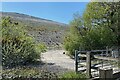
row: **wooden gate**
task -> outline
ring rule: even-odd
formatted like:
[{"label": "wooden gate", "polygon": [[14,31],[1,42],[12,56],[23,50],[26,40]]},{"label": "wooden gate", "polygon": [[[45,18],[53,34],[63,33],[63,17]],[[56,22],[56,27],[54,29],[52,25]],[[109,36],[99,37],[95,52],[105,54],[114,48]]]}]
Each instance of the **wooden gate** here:
[{"label": "wooden gate", "polygon": [[[101,61],[102,62],[101,65],[103,68],[103,61],[117,61],[117,63],[119,59],[117,58],[113,58],[109,56],[108,57],[108,52],[110,52],[112,51],[107,49],[105,50],[97,50],[85,51],[81,51],[75,50],[75,71],[78,72],[80,71],[78,69],[81,62],[80,60],[82,60],[79,58],[84,57],[86,57],[86,70],[85,70],[88,78],[89,78],[93,77],[91,75],[91,68],[93,65],[91,67],[91,57],[92,57]],[[98,52],[102,54],[103,54],[103,56],[98,56],[91,54],[93,53],[97,53]],[[105,53],[106,56],[104,56],[103,52],[104,53]],[[95,63],[94,65],[96,65]],[[85,54],[82,54],[83,53]]]}]

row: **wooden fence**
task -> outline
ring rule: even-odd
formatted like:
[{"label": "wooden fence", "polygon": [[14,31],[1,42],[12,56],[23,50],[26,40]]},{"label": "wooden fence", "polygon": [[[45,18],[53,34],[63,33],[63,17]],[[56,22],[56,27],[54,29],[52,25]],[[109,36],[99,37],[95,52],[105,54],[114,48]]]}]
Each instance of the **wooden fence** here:
[{"label": "wooden fence", "polygon": [[[91,55],[91,53],[95,52],[93,53],[98,52],[102,52],[100,53],[104,52],[108,53],[109,50],[98,50],[84,51],[79,51],[75,50],[75,71],[78,72],[80,72],[78,70],[80,62],[80,57],[86,57],[86,73],[88,78],[89,78],[93,77],[91,75],[91,56],[92,56],[97,59],[104,61],[104,60],[113,61],[119,61],[120,59],[119,60],[120,57],[118,57],[118,60],[117,58],[107,57],[102,57],[94,55]],[[113,74],[113,78],[119,78],[120,76],[120,71],[119,73]],[[81,53],[85,53],[86,54],[81,54]],[[119,75],[119,76],[118,77],[118,75]]]}]

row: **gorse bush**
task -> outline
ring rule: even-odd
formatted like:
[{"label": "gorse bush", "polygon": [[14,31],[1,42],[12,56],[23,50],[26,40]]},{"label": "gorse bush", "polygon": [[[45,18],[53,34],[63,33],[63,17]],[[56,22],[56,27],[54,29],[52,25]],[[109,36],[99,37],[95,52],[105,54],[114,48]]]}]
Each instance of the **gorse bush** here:
[{"label": "gorse bush", "polygon": [[[1,21],[2,27],[2,54],[3,62],[3,66],[8,67],[16,66],[17,65],[29,63],[33,61],[34,61],[40,57],[40,51],[37,51],[36,46],[36,44],[33,38],[27,35],[27,31],[23,28],[25,27],[21,27],[24,25],[21,25],[16,22],[12,22],[9,17],[5,18],[2,18],[2,23]],[[43,47],[42,50],[43,52]]]}]

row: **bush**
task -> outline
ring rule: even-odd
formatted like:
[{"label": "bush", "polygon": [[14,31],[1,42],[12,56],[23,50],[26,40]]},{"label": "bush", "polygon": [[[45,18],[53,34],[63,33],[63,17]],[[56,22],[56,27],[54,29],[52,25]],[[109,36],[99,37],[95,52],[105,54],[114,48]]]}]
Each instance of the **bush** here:
[{"label": "bush", "polygon": [[36,51],[38,51],[38,53],[45,52],[47,49],[46,45],[43,43],[39,43],[37,44],[36,45]]},{"label": "bush", "polygon": [[71,35],[67,36],[64,40],[64,48],[68,51],[69,55],[74,56],[75,50],[79,50],[79,49],[81,45],[79,41],[80,39],[77,38],[79,37],[75,37],[74,35],[74,37]]},{"label": "bush", "polygon": [[[23,28],[25,27],[21,27],[24,25],[20,25],[17,23],[16,25],[16,22],[12,22],[9,17],[7,18],[2,18],[2,50],[3,66],[8,67],[16,66],[22,64],[30,63],[30,62],[34,61],[40,57],[39,53],[41,52],[39,51],[37,51],[36,48],[36,44],[32,37],[31,37],[27,35],[27,31]],[[43,51],[43,47],[42,49],[39,49]]]},{"label": "bush", "polygon": [[62,79],[60,80],[70,80],[68,79],[77,80],[86,80],[86,75],[81,73],[76,73],[71,71],[71,72],[64,73],[60,78]]}]

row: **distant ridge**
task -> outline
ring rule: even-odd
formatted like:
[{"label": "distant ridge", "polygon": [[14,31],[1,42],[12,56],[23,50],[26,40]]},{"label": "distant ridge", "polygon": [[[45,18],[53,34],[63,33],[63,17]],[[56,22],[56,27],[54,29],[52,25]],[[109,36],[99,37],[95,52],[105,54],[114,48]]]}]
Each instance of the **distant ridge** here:
[{"label": "distant ridge", "polygon": [[21,13],[11,12],[0,12],[0,16],[1,14],[4,18],[4,16],[8,16],[13,17],[18,19],[21,18],[26,18],[31,20],[32,19],[36,20],[37,22],[37,20],[41,22],[41,21],[45,22],[44,21],[55,24],[63,25],[67,25],[67,24],[55,21],[47,19],[36,17],[25,14]]},{"label": "distant ridge", "polygon": [[14,12],[0,12],[0,17],[5,17],[9,16],[11,19],[12,20],[24,25],[25,25],[26,28],[28,32],[28,36],[29,35],[35,38],[35,39],[37,43],[41,43],[41,42],[46,44],[48,48],[49,47],[54,47],[58,46],[56,47],[61,47],[61,46],[63,43],[63,39],[67,31],[68,33],[69,29],[69,25],[62,23],[51,20],[40,18],[32,16],[25,14],[18,13]]}]

